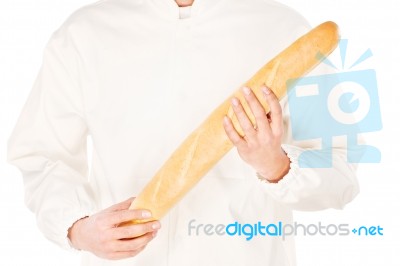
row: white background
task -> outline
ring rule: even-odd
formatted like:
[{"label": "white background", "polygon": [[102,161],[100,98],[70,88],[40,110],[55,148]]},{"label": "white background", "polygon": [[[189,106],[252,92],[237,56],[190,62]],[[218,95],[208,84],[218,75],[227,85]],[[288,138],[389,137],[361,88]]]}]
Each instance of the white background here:
[{"label": "white background", "polygon": [[[367,140],[382,150],[382,163],[360,165],[359,178],[361,186],[361,194],[343,210],[331,210],[309,213],[296,213],[295,220],[307,223],[347,223],[353,226],[380,226],[384,228],[384,236],[352,237],[298,237],[297,242],[298,266],[357,265],[384,265],[388,266],[400,265],[400,225],[397,214],[400,210],[400,176],[398,155],[400,147],[399,105],[400,89],[398,84],[400,55],[399,51],[400,41],[400,10],[397,0],[337,0],[333,1],[315,0],[285,0],[281,1],[302,13],[314,26],[326,20],[333,20],[340,25],[343,38],[349,39],[348,62],[353,62],[369,47],[375,55],[357,68],[359,69],[374,68],[377,74],[383,125],[383,130],[377,133],[367,135]],[[52,32],[56,30],[74,10],[93,1],[85,0],[0,0],[0,186],[0,265],[41,265],[79,265],[79,254],[63,251],[43,238],[36,226],[34,216],[24,207],[22,179],[18,170],[6,164],[6,142],[13,128],[35,78],[40,66],[43,49]],[[333,54],[332,58],[336,64],[341,65],[337,55]]]}]

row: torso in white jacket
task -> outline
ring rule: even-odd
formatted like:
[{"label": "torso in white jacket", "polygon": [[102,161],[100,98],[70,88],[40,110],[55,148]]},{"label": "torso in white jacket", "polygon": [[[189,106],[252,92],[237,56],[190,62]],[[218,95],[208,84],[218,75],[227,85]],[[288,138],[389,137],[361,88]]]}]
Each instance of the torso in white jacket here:
[{"label": "torso in white jacket", "polygon": [[[179,144],[210,112],[271,58],[310,28],[305,20],[291,9],[268,0],[196,0],[191,8],[179,8],[173,0],[104,0],[84,7],[73,14],[52,36],[46,48],[41,69],[9,143],[9,161],[20,168],[24,176],[27,206],[37,214],[39,227],[48,238],[62,246],[69,247],[66,230],[77,220],[137,194]],[[258,236],[248,241],[245,236],[207,235],[201,229],[198,236],[188,225],[210,224],[249,223],[291,223],[292,209],[313,210],[342,207],[356,195],[358,190],[353,168],[346,163],[345,154],[339,147],[334,151],[333,162],[334,168],[318,169],[303,169],[298,167],[297,158],[302,150],[315,144],[308,142],[292,144],[286,100],[282,100],[286,130],[283,147],[292,161],[290,171],[277,185],[258,181],[254,171],[239,158],[234,149],[208,173],[192,191],[161,221],[162,227],[157,236],[137,257],[121,261],[107,261],[83,252],[83,265],[144,265],[149,266],[266,265],[275,266],[295,265],[295,254],[292,237],[283,241],[280,237]],[[92,167],[89,175],[86,147],[87,135],[93,139],[93,152]]]}]

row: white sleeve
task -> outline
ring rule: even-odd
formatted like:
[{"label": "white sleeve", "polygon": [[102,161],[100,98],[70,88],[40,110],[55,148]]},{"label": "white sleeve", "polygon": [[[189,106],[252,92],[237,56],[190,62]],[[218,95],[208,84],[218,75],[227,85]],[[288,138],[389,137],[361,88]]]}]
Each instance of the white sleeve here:
[{"label": "white sleeve", "polygon": [[[276,183],[264,183],[263,186],[266,192],[277,201],[295,210],[312,211],[330,208],[341,209],[355,197],[359,191],[359,187],[356,175],[356,164],[348,163],[347,156],[348,149],[357,149],[357,146],[347,147],[346,141],[346,137],[337,138],[321,151],[321,139],[315,139],[295,141],[292,134],[292,125],[289,112],[289,107],[288,96],[281,103],[283,109],[285,129],[285,133],[284,142],[281,146],[291,160],[289,173]],[[310,114],[321,112],[317,104],[311,104],[303,109],[294,111],[301,112],[301,128],[309,132],[316,128],[316,122],[318,127],[326,127],[326,131],[335,130],[328,122],[326,126],[322,118],[318,121],[308,117],[316,117]],[[313,74],[326,73],[326,67],[321,65],[313,71]],[[319,151],[315,156],[302,156],[303,152],[312,150]],[[303,166],[315,164],[312,168]],[[319,167],[319,163],[326,165]]]},{"label": "white sleeve", "polygon": [[46,46],[41,67],[31,91],[19,117],[13,132],[8,142],[8,162],[19,168],[23,176],[25,192],[25,202],[29,209],[36,214],[38,226],[45,236],[52,241],[67,249],[71,249],[67,236],[67,232],[70,226],[77,220],[92,213],[94,206],[93,194],[90,188],[88,180],[87,144],[88,128],[85,120],[84,103],[79,84],[79,58],[71,37],[61,28],[53,34]]}]

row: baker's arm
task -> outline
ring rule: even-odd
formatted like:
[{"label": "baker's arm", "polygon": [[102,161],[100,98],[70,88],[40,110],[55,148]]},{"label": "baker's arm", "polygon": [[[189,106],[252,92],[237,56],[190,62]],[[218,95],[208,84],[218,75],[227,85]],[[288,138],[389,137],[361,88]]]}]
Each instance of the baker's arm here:
[{"label": "baker's arm", "polygon": [[66,248],[70,247],[67,237],[68,228],[77,220],[90,214],[95,210],[94,201],[94,195],[88,183],[87,138],[89,131],[85,119],[82,94],[79,87],[78,58],[74,45],[69,34],[63,28],[54,33],[45,47],[41,68],[11,136],[8,142],[8,162],[19,168],[23,175],[25,191],[25,203],[36,215],[38,226],[45,236],[52,241]]},{"label": "baker's arm", "polygon": [[156,221],[123,227],[117,227],[127,221],[151,218],[151,213],[145,210],[127,210],[133,199],[122,202],[100,211],[95,205],[97,201],[95,193],[91,189],[88,178],[87,146],[86,141],[89,131],[85,118],[83,94],[79,85],[79,58],[70,35],[63,26],[59,31],[55,32],[46,47],[41,69],[8,143],[8,161],[18,167],[22,171],[25,188],[25,203],[36,215],[39,228],[48,239],[67,249],[73,248],[90,252],[99,257],[116,260],[135,256],[140,253],[155,236],[161,225]]},{"label": "baker's arm", "polygon": [[[282,148],[285,152],[290,160],[290,168],[288,172],[279,182],[275,183],[266,182],[262,184],[266,192],[274,199],[289,206],[294,209],[308,211],[320,210],[329,208],[342,209],[345,205],[353,200],[359,192],[359,186],[356,173],[357,168],[357,164],[352,164],[347,161],[347,146],[345,137],[335,138],[331,146],[325,149],[325,156],[321,152],[318,158],[310,156],[301,156],[306,150],[319,150],[321,147],[321,140],[310,140],[302,142],[297,142],[293,139],[287,98],[282,103],[285,136],[283,140]],[[312,106],[307,110],[303,110],[305,115],[301,123],[304,128],[312,130],[315,126],[311,120],[307,118],[306,112],[319,112]],[[320,164],[326,163],[327,164],[332,163],[330,167],[318,167],[318,164],[312,167],[305,167],[303,166],[315,164],[315,160],[319,160]],[[321,127],[327,126],[321,123]],[[301,160],[301,167],[298,161]]]},{"label": "baker's arm", "polygon": [[[319,96],[309,96],[308,104],[300,110],[296,104],[296,90],[292,90],[286,98],[281,101],[285,131],[282,148],[284,149],[291,161],[289,173],[277,184],[266,184],[265,189],[274,198],[285,203],[298,210],[317,210],[329,208],[341,209],[355,198],[359,192],[359,184],[357,178],[357,164],[349,162],[349,158],[355,159],[354,155],[361,159],[365,151],[358,144],[364,144],[364,139],[359,137],[358,143],[354,143],[346,136],[334,137],[340,130],[340,122],[332,123],[326,116],[340,117],[343,115],[333,108],[326,112],[330,100],[324,97],[329,96],[333,89],[342,91],[346,89],[340,82],[340,74],[327,65],[321,64],[306,77],[318,82]],[[349,98],[348,101],[340,101],[341,110],[352,110],[350,104],[352,103]],[[320,135],[321,139],[309,139],[305,141],[296,141],[296,139]],[[290,112],[299,112],[303,118],[297,122],[298,116],[291,118]],[[315,155],[305,156],[306,150],[316,150]],[[355,121],[352,124],[357,125],[354,116],[346,117]],[[349,129],[347,134],[352,135],[351,130]],[[332,84],[338,84],[332,89]]]},{"label": "baker's arm", "polygon": [[310,211],[321,210],[329,208],[341,209],[348,203],[353,200],[359,191],[359,186],[356,177],[356,166],[346,162],[346,155],[343,148],[337,147],[333,149],[332,160],[333,166],[329,168],[300,168],[298,161],[300,154],[307,149],[288,144],[283,144],[282,146],[291,161],[289,172],[277,183],[268,183],[262,184],[266,192],[273,198],[278,201],[287,205],[296,210]]}]

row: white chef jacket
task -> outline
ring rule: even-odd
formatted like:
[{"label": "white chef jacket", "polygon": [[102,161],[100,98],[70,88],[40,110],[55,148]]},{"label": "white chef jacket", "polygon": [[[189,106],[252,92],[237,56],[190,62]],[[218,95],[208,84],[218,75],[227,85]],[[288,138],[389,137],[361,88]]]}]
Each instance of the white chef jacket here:
[{"label": "white chef jacket", "polygon": [[[45,49],[42,66],[8,144],[8,160],[23,172],[26,204],[36,215],[39,228],[47,238],[64,247],[70,248],[66,232],[74,221],[138,194],[144,186],[178,145],[218,105],[270,59],[309,29],[307,22],[296,12],[278,3],[267,0],[196,0],[191,8],[179,8],[173,0],[103,0],[86,6],[73,13],[51,37]],[[236,221],[244,223],[275,222],[292,223],[292,210],[318,210],[328,208],[341,208],[359,193],[354,166],[346,163],[345,149],[339,145],[333,152],[333,168],[300,168],[297,161],[299,154],[306,149],[316,147],[318,142],[311,141],[294,143],[291,136],[287,99],[282,102],[286,130],[283,147],[291,161],[289,173],[277,184],[261,182],[257,179],[255,171],[241,160],[234,148],[161,221],[162,226],[157,237],[136,257],[118,261],[107,261],[82,251],[82,265],[144,265],[148,266],[219,265],[295,265],[295,251],[292,237],[284,241],[278,237],[254,237],[250,242],[239,236],[188,235],[188,222],[195,218],[195,223],[226,224]],[[87,137],[91,137],[93,142],[93,156],[90,172],[88,168]],[[303,112],[314,112],[312,106]]]}]

